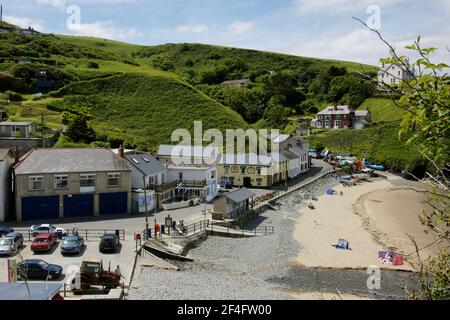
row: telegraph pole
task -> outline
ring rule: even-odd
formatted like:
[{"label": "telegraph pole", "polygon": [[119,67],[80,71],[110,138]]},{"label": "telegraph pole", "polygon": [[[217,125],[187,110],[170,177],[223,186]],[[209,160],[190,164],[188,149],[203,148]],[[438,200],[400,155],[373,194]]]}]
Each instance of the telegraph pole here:
[{"label": "telegraph pole", "polygon": [[2,4],[0,4],[0,22],[4,21],[2,20],[3,10]]},{"label": "telegraph pole", "polygon": [[148,240],[148,226],[149,228],[148,215],[147,199],[146,184],[146,176],[144,176],[143,179],[144,186],[145,210],[146,214],[145,221],[146,230],[145,228],[145,240]]}]

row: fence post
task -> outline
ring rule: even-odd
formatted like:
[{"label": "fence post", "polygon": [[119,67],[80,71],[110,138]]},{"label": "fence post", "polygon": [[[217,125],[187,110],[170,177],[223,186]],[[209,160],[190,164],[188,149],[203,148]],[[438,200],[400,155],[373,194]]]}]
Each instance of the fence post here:
[{"label": "fence post", "polygon": [[265,226],[265,235],[267,235],[267,226]]},{"label": "fence post", "polygon": [[86,228],[85,232],[85,236],[87,242],[88,240],[88,232]]}]

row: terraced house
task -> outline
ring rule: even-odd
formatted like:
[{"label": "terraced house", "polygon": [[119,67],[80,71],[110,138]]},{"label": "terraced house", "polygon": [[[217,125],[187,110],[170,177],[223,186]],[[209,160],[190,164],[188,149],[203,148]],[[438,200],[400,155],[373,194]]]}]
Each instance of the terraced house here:
[{"label": "terraced house", "polygon": [[34,149],[25,155],[14,168],[16,215],[17,221],[23,221],[66,218],[111,215],[129,213],[131,209],[131,168],[128,161],[106,149],[90,148],[92,149]]}]

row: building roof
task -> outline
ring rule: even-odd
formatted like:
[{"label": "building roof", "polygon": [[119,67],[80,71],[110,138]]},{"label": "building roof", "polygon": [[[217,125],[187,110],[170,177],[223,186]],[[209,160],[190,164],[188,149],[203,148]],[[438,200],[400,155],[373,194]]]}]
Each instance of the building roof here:
[{"label": "building roof", "polygon": [[275,134],[271,136],[271,141],[274,143],[281,143],[287,140],[291,137],[289,134]]},{"label": "building roof", "polygon": [[256,194],[256,193],[244,187],[240,189],[229,193],[225,197],[236,203],[239,203],[249,199],[257,195]]},{"label": "building roof", "polygon": [[0,126],[23,126],[32,125],[32,122],[13,122],[3,121],[5,122],[0,122]]},{"label": "building roof", "polygon": [[367,110],[356,110],[355,112],[355,116],[358,117],[366,117],[370,112]]},{"label": "building roof", "polygon": [[27,286],[23,283],[18,282],[16,283],[0,283],[0,300],[30,300],[30,295],[32,300],[49,300],[53,298],[57,294],[58,294],[63,284],[61,283],[43,283],[29,282],[28,286],[30,293],[28,293]]},{"label": "building roof", "polygon": [[11,157],[13,155],[10,153],[10,149],[0,149],[0,161],[4,161],[8,155],[8,153]]},{"label": "building roof", "polygon": [[337,106],[337,110],[335,110],[335,106],[330,106],[325,109],[319,112],[318,115],[337,115],[342,114],[340,115],[350,114],[351,112],[355,112],[348,106]]},{"label": "building roof", "polygon": [[119,171],[130,171],[131,168],[127,160],[121,158],[107,149],[93,148],[87,148],[83,149],[35,149],[26,154],[15,169],[15,174],[34,174],[47,173],[96,172]]},{"label": "building roof", "polygon": [[205,147],[201,146],[181,145],[160,145],[158,151],[158,156],[163,156],[186,157],[196,157],[217,158],[220,154],[220,150],[216,147]]},{"label": "building roof", "polygon": [[126,154],[125,157],[129,162],[135,168],[146,176],[150,176],[158,174],[163,173],[167,170],[166,167],[150,154],[148,153],[140,153],[138,154]]},{"label": "building roof", "polygon": [[245,154],[241,153],[239,154],[222,154],[220,158],[220,164],[229,165],[251,165],[266,166],[270,166],[272,161],[271,157],[269,155],[265,156],[266,155],[258,155],[254,153],[247,153]]}]

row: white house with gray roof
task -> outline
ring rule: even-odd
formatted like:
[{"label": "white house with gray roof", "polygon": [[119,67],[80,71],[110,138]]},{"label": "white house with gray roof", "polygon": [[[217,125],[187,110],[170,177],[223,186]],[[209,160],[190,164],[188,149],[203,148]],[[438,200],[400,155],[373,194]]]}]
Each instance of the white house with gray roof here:
[{"label": "white house with gray roof", "polygon": [[131,212],[131,168],[128,161],[120,157],[109,150],[97,148],[88,148],[84,149],[33,149],[23,157],[13,166],[15,186],[16,217],[18,221],[45,220],[51,220],[61,218],[79,218],[93,216],[99,216],[125,214]]},{"label": "white house with gray roof", "polygon": [[413,79],[414,71],[413,69],[407,69],[403,64],[399,63],[393,64],[387,64],[382,66],[378,73],[378,83],[383,84],[394,85],[392,84],[400,85],[404,81],[410,81]]},{"label": "white house with gray roof", "polygon": [[17,138],[30,138],[30,135],[36,130],[36,126],[31,122],[16,122],[2,121],[4,122],[0,122],[0,137]]},{"label": "white house with gray roof", "polygon": [[[167,167],[160,162],[154,157],[148,153],[136,151],[124,151],[124,158],[128,161],[132,168],[131,185],[133,192],[132,199],[132,206],[133,212],[145,212],[145,207],[147,204],[147,211],[151,211],[156,208],[158,209],[162,208],[162,203],[173,199],[175,195],[175,189],[177,185],[175,182],[170,182],[169,180]],[[145,192],[147,195],[147,203],[145,203]]]},{"label": "white house with gray roof", "polygon": [[157,154],[157,159],[168,168],[168,182],[173,182],[177,183],[177,190],[187,192],[189,192],[191,198],[200,198],[210,202],[216,197],[218,191],[217,168],[217,163],[220,158],[220,151],[214,147],[191,146],[185,145],[160,145]]}]

